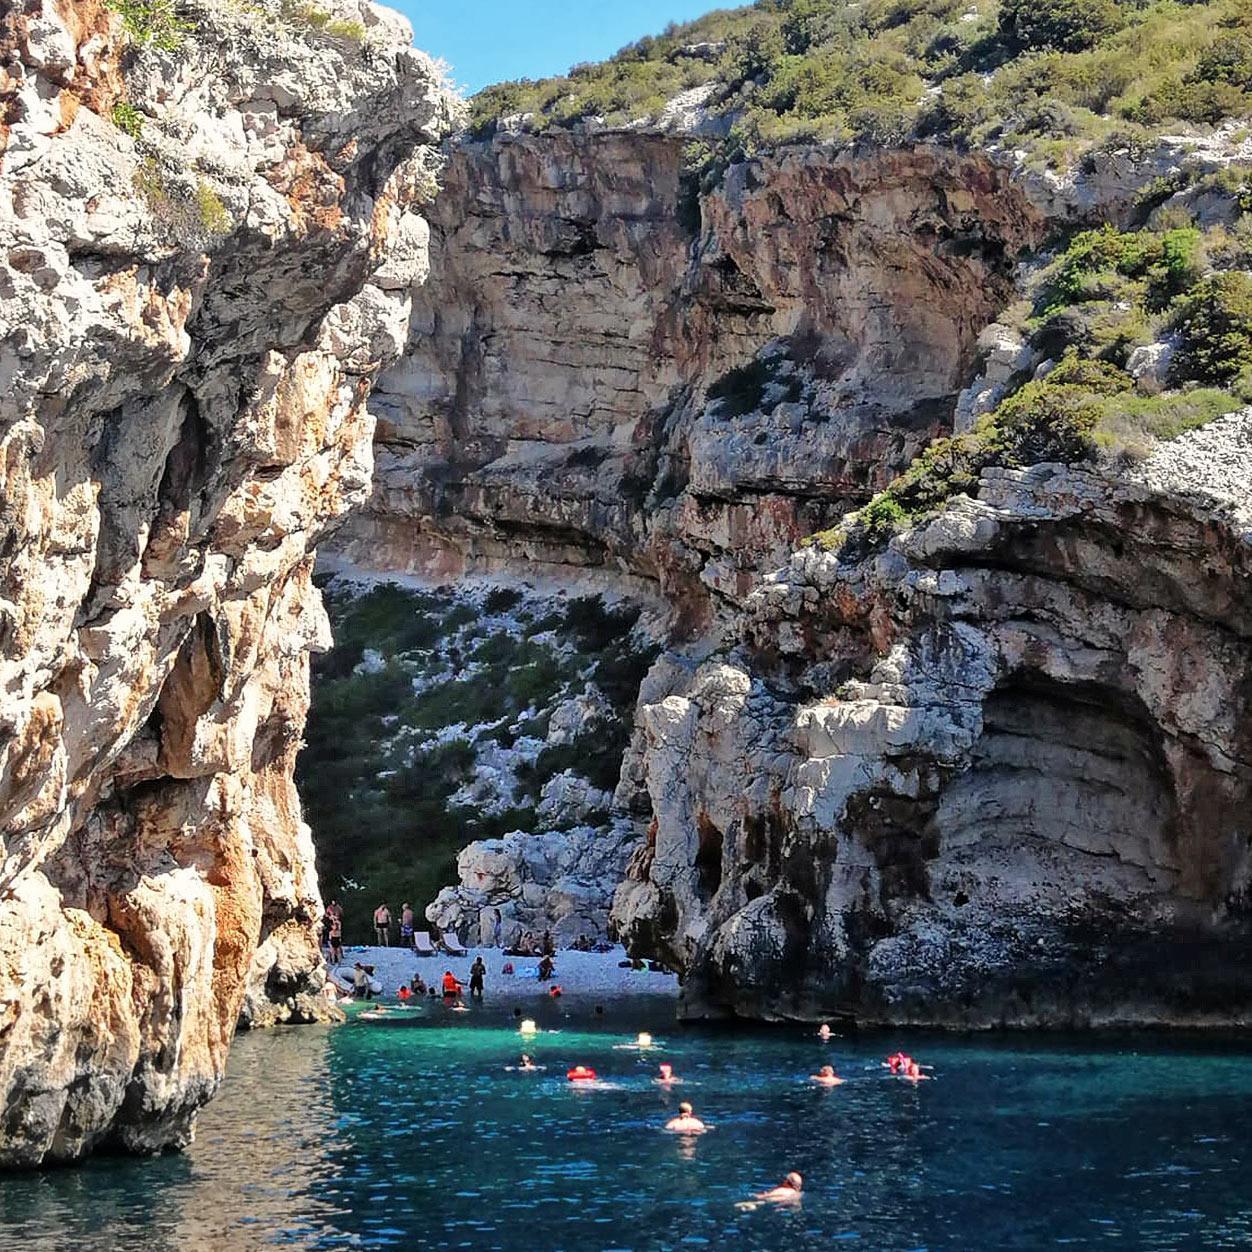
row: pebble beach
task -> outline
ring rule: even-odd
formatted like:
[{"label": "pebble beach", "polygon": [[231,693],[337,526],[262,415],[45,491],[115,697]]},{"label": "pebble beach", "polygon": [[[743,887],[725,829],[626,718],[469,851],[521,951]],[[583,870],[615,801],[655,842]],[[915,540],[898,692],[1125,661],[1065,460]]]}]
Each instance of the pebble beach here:
[{"label": "pebble beach", "polygon": [[[679,989],[676,974],[623,968],[618,964],[627,957],[620,945],[605,954],[562,950],[555,955],[556,974],[548,983],[537,980],[539,958],[507,956],[495,948],[470,949],[466,955],[454,957],[441,953],[423,958],[402,947],[345,947],[343,963],[330,968],[340,985],[350,986],[355,961],[375,968],[375,978],[383,985],[382,1000],[393,1000],[400,985],[409,983],[416,972],[429,984],[440,980],[445,970],[450,970],[458,980],[467,985],[471,964],[481,954],[487,968],[484,999],[518,1005],[545,999],[554,985],[561,987],[563,997],[609,1004],[641,996],[677,998]],[[507,963],[516,971],[511,975],[502,972]]]}]

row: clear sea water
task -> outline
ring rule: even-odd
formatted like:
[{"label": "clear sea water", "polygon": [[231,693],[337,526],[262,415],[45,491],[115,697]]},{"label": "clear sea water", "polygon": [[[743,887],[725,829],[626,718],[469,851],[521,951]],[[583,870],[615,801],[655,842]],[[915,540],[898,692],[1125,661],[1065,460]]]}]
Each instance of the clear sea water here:
[{"label": "clear sea water", "polygon": [[[202,1116],[193,1150],[153,1160],[100,1159],[77,1168],[0,1178],[0,1230],[7,1248],[85,1252],[365,1248],[490,1250],[825,1249],[1252,1249],[1252,1041],[1174,1036],[1086,1039],[860,1035],[821,1044],[810,1030],[699,1030],[674,1025],[667,1006],[641,1006],[602,1020],[572,1006],[545,1006],[545,1032],[526,1047],[548,1069],[532,1076],[505,1070],[522,1048],[511,1014],[489,1006],[462,1016],[431,1008],[406,1023],[296,1029],[240,1037],[221,1096]],[[805,1198],[798,1208],[742,1211],[735,1204],[792,1169],[807,1177]],[[899,1044],[934,1067],[935,1080],[915,1086],[886,1077],[878,1061]],[[682,1097],[714,1127],[699,1140],[683,1141],[659,1129]],[[604,1082],[590,1090],[570,1086],[563,1074],[575,1061],[595,1066]],[[849,1080],[836,1090],[815,1089],[804,1077],[827,1061]],[[669,1093],[652,1083],[657,1060],[670,1059],[687,1084]],[[641,1029],[652,1030],[658,1045],[647,1055],[621,1048]]]}]

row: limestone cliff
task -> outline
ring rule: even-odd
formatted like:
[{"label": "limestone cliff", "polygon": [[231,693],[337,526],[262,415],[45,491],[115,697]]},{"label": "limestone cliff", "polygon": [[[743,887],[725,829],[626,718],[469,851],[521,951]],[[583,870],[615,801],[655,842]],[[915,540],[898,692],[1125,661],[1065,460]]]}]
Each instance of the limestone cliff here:
[{"label": "limestone cliff", "polygon": [[337,542],[364,562],[437,575],[498,567],[520,556],[541,568],[599,566],[652,578],[700,624],[709,618],[709,596],[737,597],[802,536],[828,523],[890,480],[939,431],[975,361],[978,337],[1011,289],[1011,257],[1039,238],[1046,219],[990,160],[937,150],[859,154],[800,148],[734,168],[717,192],[700,200],[683,178],[683,137],[630,132],[558,133],[457,146],[432,213],[432,279],[413,314],[416,333],[402,361],[383,376],[371,404],[379,420],[375,493]]},{"label": "limestone cliff", "polygon": [[[891,481],[937,436],[967,429],[1029,381],[1039,388],[1098,315],[1112,326],[1144,295],[1096,292],[1021,331],[996,323],[1013,302],[1050,310],[1040,273],[1056,274],[1066,232],[1095,223],[1235,222],[1222,170],[1252,154],[1242,133],[1160,138],[1140,148],[1096,147],[1069,173],[1041,170],[1010,153],[907,146],[798,145],[735,163],[701,195],[683,172],[683,135],[589,126],[459,143],[432,215],[432,279],[418,299],[411,345],[376,388],[378,478],[371,501],[334,540],[358,563],[445,578],[501,570],[650,582],[671,606],[671,646],[646,681],[614,804],[638,841],[614,920],[632,947],[685,971],[685,1012],[990,1025],[1246,1021],[1252,1013],[1246,902],[1249,839],[1247,415],[1173,439],[1057,465],[1046,439],[1009,469],[983,465],[882,543],[800,546]],[[1156,402],[1175,342],[1149,321],[1098,364],[1136,413]],[[1234,410],[1234,399],[1190,390],[1176,403]],[[471,849],[464,863],[479,868],[495,846]]]},{"label": "limestone cliff", "polygon": [[314,932],[321,911],[309,839],[291,779],[307,705],[308,650],[328,644],[326,621],[310,579],[314,544],[369,487],[373,422],[364,403],[373,379],[406,342],[412,289],[425,277],[427,229],[418,209],[433,185],[434,145],[453,125],[457,106],[398,16],[349,0],[330,14],[292,3],[127,4],[123,16],[98,0],[34,0],[5,7],[0,33],[0,648],[0,1165],[71,1159],[101,1145],[143,1151],[186,1143],[197,1110],[216,1089],[241,1009],[252,1019],[309,1015],[322,977]]},{"label": "limestone cliff", "polygon": [[686,1011],[964,1025],[1246,1024],[1252,1020],[1250,861],[1252,642],[1252,409],[1165,445],[1129,476],[1049,466],[987,472],[973,494],[861,561],[808,547],[751,599],[736,644],[696,667],[672,667],[641,697],[642,769],[655,818],[617,902],[618,921],[638,946],[661,951],[688,971]]}]

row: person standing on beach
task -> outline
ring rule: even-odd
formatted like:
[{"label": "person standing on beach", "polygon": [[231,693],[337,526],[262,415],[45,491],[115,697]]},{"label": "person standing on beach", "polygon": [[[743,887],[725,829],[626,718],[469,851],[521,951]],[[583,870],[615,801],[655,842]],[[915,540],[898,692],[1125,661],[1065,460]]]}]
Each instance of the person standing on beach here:
[{"label": "person standing on beach", "polygon": [[390,935],[391,915],[387,904],[384,900],[375,911],[373,916],[376,942],[377,946],[390,947]]},{"label": "person standing on beach", "polygon": [[400,930],[401,947],[408,948],[413,948],[414,920],[414,913],[410,904],[406,901],[402,907]]},{"label": "person standing on beach", "polygon": [[469,986],[471,996],[482,999],[483,993],[486,968],[481,956],[477,956],[470,969]]},{"label": "person standing on beach", "polygon": [[328,911],[329,923],[329,938],[330,958],[331,964],[340,964],[343,960],[342,933],[342,921],[341,910],[332,913]]}]

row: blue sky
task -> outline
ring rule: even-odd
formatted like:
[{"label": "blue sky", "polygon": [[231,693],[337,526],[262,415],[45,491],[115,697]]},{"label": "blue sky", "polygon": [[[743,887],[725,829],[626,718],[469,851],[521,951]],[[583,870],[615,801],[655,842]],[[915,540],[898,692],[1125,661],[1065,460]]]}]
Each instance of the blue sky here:
[{"label": "blue sky", "polygon": [[[383,0],[405,13],[414,26],[416,46],[451,63],[455,82],[471,93],[492,83],[520,77],[540,78],[563,73],[575,62],[601,60],[641,36],[660,32],[668,22],[689,20],[720,6],[713,0],[553,0]],[[721,0],[724,6],[732,7],[738,0]]]}]

